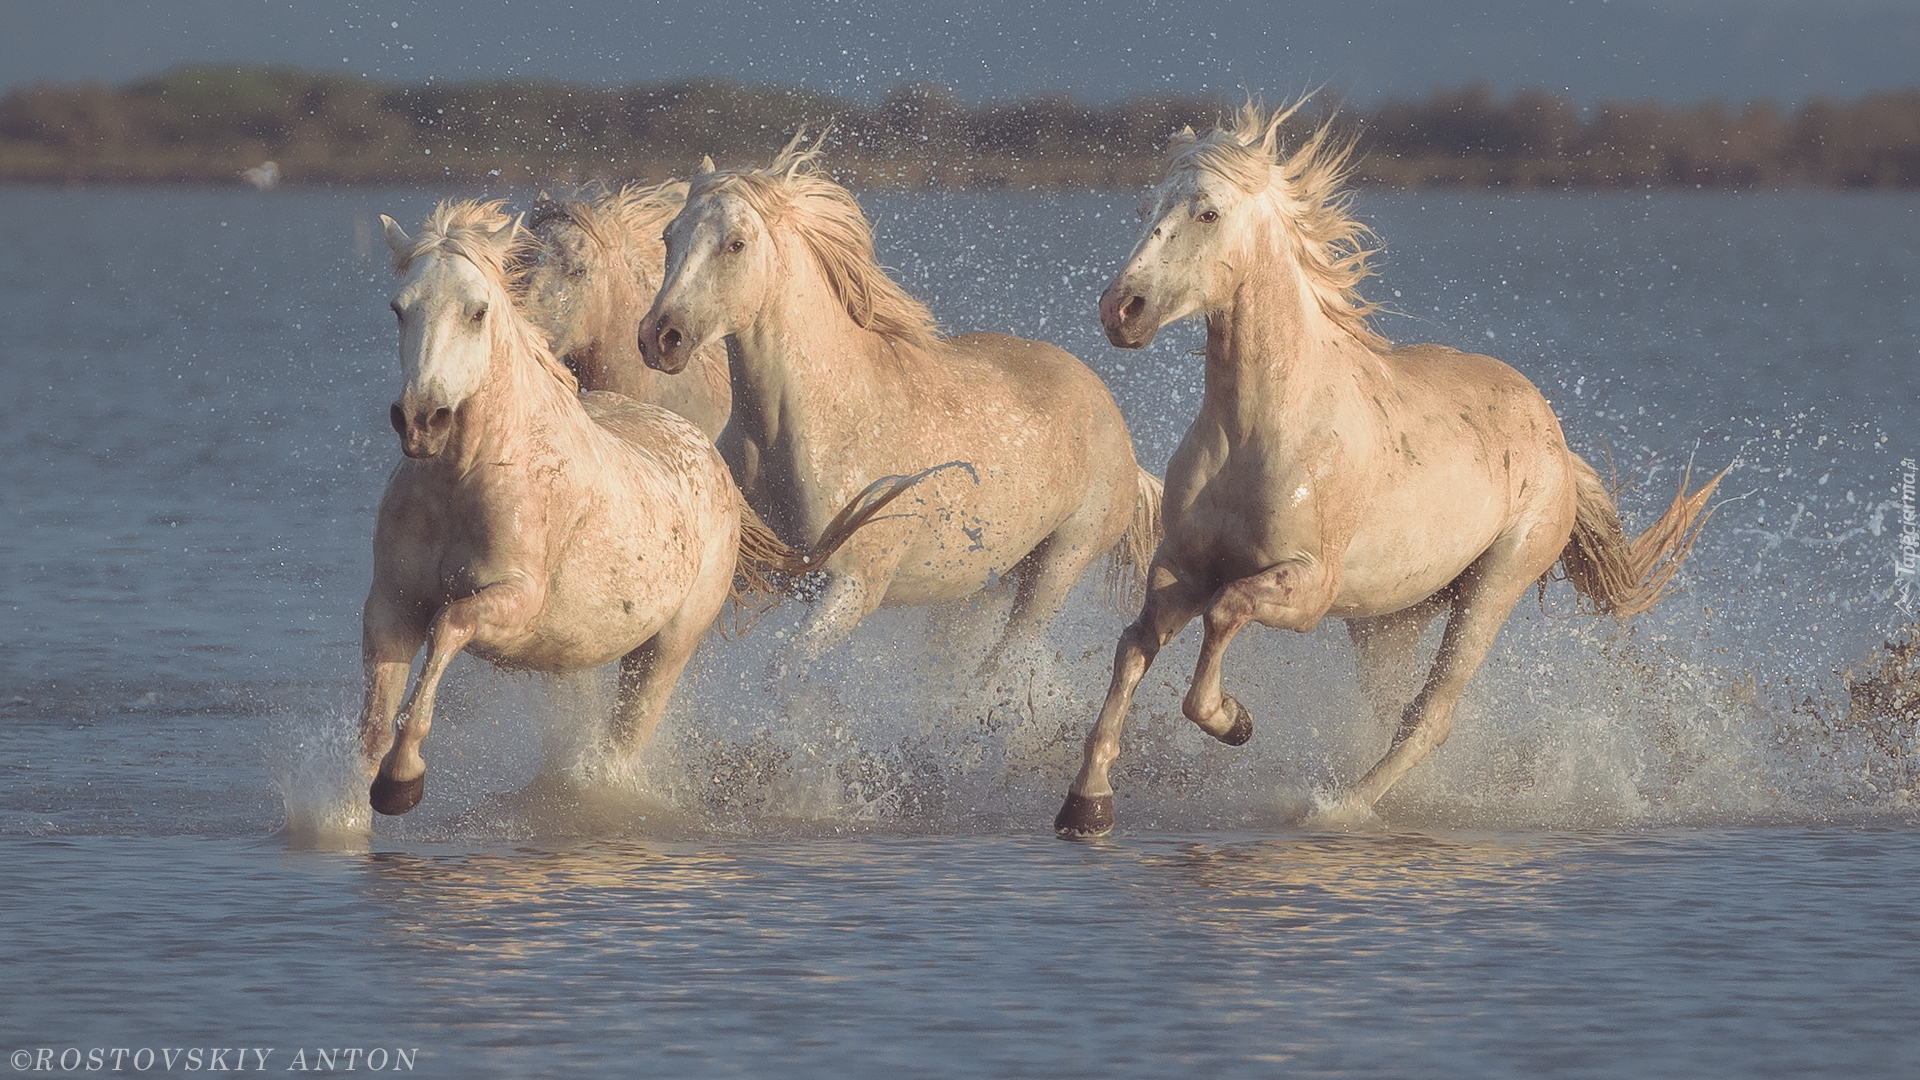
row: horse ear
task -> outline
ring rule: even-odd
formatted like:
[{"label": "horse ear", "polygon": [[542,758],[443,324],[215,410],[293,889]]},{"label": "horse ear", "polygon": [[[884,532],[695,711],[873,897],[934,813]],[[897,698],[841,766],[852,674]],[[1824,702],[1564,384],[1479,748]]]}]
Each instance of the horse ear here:
[{"label": "horse ear", "polygon": [[705,174],[717,171],[717,167],[710,155],[703,155],[697,170],[697,174]]},{"label": "horse ear", "polygon": [[380,219],[383,225],[386,241],[392,253],[398,254],[411,246],[412,240],[400,225],[387,215],[381,214]]},{"label": "horse ear", "polygon": [[1182,145],[1198,141],[1198,137],[1191,125],[1187,125],[1171,136],[1170,141],[1172,145]]},{"label": "horse ear", "polygon": [[523,215],[515,215],[501,226],[487,234],[487,239],[491,245],[500,250],[505,251],[511,248],[516,234],[522,226]]}]

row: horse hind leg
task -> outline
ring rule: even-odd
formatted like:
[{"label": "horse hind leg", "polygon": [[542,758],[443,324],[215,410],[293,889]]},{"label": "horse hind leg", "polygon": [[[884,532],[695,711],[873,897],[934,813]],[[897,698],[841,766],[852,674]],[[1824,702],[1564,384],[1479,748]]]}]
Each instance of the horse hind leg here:
[{"label": "horse hind leg", "polygon": [[621,658],[619,663],[618,692],[607,739],[611,750],[630,766],[652,741],[681,676],[725,605],[733,575],[733,551],[737,545],[729,543],[711,556],[680,609],[648,640]]},{"label": "horse hind leg", "polygon": [[1039,642],[1088,568],[1116,541],[1113,537],[1098,537],[1091,528],[1063,527],[1044,539],[1008,573],[1017,577],[1006,628],[975,674],[983,679],[995,674],[1009,658]]},{"label": "horse hind leg", "polygon": [[1496,550],[1486,554],[1455,583],[1452,606],[1439,649],[1424,684],[1404,711],[1387,753],[1360,779],[1351,796],[1370,810],[1398,780],[1449,737],[1453,713],[1471,677],[1481,666],[1516,603],[1551,562]]},{"label": "horse hind leg", "polygon": [[1417,689],[1412,678],[1413,658],[1420,640],[1431,620],[1448,606],[1451,594],[1443,590],[1423,601],[1400,611],[1378,616],[1347,619],[1347,626],[1355,657],[1356,675],[1363,698],[1371,710],[1384,721],[1397,721],[1403,706]]}]

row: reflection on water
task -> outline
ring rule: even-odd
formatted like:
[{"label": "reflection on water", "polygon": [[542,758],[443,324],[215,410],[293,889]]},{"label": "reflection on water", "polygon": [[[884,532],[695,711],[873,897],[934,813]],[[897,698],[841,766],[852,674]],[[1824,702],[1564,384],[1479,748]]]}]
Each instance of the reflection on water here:
[{"label": "reflection on water", "polygon": [[1305,1076],[1893,1076],[1920,1048],[1910,1020],[1910,968],[1920,957],[1920,833],[1910,828],[1582,833],[1203,834],[1064,844],[1043,835],[676,842],[613,840],[476,849],[427,845],[355,855],[289,855],[236,841],[94,837],[0,841],[8,866],[31,868],[0,894],[10,969],[58,976],[0,986],[7,1030],[40,1045],[212,1040],[264,1045],[371,1043],[420,1046],[426,1076],[547,1075],[644,1065],[643,1076],[893,1076],[1272,1075],[1276,1061]]}]

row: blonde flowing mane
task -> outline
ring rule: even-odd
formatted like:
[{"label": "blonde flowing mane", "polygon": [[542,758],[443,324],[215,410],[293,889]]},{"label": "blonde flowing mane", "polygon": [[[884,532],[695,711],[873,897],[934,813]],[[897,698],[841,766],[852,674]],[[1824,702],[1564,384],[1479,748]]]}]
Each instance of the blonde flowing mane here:
[{"label": "blonde flowing mane", "polygon": [[[571,392],[578,393],[578,380],[554,355],[542,337],[520,314],[513,300],[519,291],[531,237],[516,218],[504,213],[504,200],[445,200],[436,206],[406,249],[393,252],[394,273],[404,275],[419,258],[436,252],[457,255],[479,268],[509,301],[500,317],[491,320],[495,346],[528,352]],[[510,242],[503,247],[493,240],[502,229],[511,229]]]},{"label": "blonde flowing mane", "polygon": [[765,169],[748,168],[701,172],[692,182],[689,199],[724,189],[737,192],[771,227],[786,227],[798,235],[815,258],[835,296],[856,324],[894,341],[924,347],[937,341],[938,329],[929,309],[886,275],[876,260],[871,226],[850,191],[814,170],[822,146],[800,149],[803,133],[796,135]]},{"label": "blonde flowing mane", "polygon": [[1264,196],[1292,227],[1285,232],[1294,240],[1294,253],[1324,314],[1370,347],[1385,348],[1390,344],[1372,328],[1367,318],[1378,306],[1362,298],[1357,285],[1372,274],[1367,259],[1376,252],[1365,245],[1373,232],[1350,215],[1352,193],[1342,187],[1351,170],[1355,141],[1352,137],[1335,138],[1330,121],[1317,127],[1298,149],[1287,155],[1280,143],[1279,128],[1307,102],[1304,97],[1290,105],[1270,111],[1251,100],[1241,107],[1229,127],[1217,127],[1203,138],[1188,130],[1175,135],[1170,150],[1170,170],[1206,170],[1229,181],[1247,193]]},{"label": "blonde flowing mane", "polygon": [[586,197],[541,204],[526,226],[530,231],[555,215],[569,219],[603,249],[624,251],[634,267],[657,266],[664,258],[664,245],[660,238],[666,224],[679,212],[687,197],[688,185],[681,181],[668,181],[650,186],[628,184],[615,191]]}]

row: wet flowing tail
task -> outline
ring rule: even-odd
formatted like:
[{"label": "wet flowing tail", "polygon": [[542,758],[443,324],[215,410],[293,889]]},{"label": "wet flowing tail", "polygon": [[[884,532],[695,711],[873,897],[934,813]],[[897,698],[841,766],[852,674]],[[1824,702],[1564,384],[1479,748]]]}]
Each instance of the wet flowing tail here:
[{"label": "wet flowing tail", "polygon": [[1591,603],[1595,612],[1623,619],[1645,612],[1659,603],[1670,592],[1672,581],[1712,513],[1705,506],[1726,469],[1689,495],[1690,470],[1682,476],[1678,494],[1659,520],[1638,536],[1628,541],[1610,492],[1595,470],[1577,455],[1573,457],[1577,498],[1576,519],[1571,537],[1561,555],[1560,566],[1579,594]]},{"label": "wet flowing tail", "polygon": [[936,466],[910,476],[886,476],[874,481],[835,515],[813,546],[802,550],[786,545],[744,500],[740,502],[740,540],[733,594],[737,601],[752,597],[779,598],[786,591],[770,574],[795,575],[818,569],[860,528],[872,522],[889,504],[922,481],[946,469],[959,468],[973,474],[971,463],[955,461]]},{"label": "wet flowing tail", "polygon": [[1117,544],[1106,555],[1105,581],[1109,602],[1126,614],[1136,613],[1144,599],[1149,567],[1163,534],[1162,508],[1164,489],[1162,481],[1142,468],[1138,468],[1136,482],[1136,495],[1131,523]]}]

